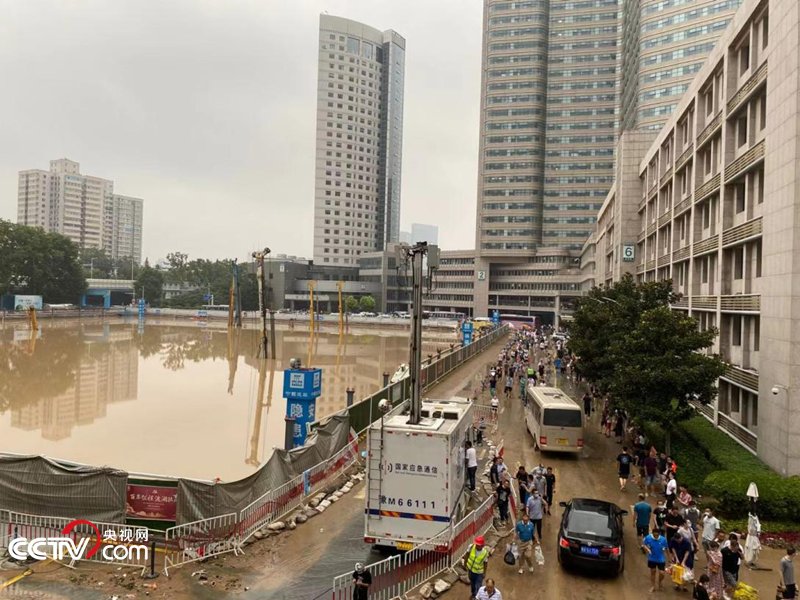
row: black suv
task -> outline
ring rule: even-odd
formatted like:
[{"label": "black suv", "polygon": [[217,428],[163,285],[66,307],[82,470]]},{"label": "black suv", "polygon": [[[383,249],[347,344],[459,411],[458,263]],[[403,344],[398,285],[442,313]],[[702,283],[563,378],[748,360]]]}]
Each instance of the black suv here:
[{"label": "black suv", "polygon": [[561,566],[573,566],[619,574],[624,568],[623,518],[627,513],[616,505],[602,500],[578,498],[574,498],[569,502],[559,502],[560,506],[565,508],[558,535],[558,559]]}]

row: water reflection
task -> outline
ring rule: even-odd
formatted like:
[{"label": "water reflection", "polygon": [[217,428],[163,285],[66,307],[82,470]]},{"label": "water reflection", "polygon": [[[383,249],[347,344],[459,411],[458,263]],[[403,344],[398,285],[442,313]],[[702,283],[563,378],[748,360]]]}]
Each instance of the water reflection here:
[{"label": "water reflection", "polygon": [[[182,475],[210,479],[218,476],[227,480],[245,476],[269,458],[273,448],[282,444],[285,406],[282,396],[283,371],[292,357],[308,358],[308,331],[279,329],[276,336],[277,358],[257,359],[258,333],[255,329],[234,330],[192,322],[150,323],[141,328],[135,321],[103,322],[45,322],[37,337],[24,326],[0,328],[0,451],[48,455],[93,464],[107,464],[134,471]],[[407,333],[402,330],[340,335],[323,331],[314,336],[312,365],[323,369],[323,394],[316,406],[320,416],[340,410],[346,404],[346,389],[353,386],[357,400],[378,389],[384,372],[392,373],[407,357]],[[422,349],[428,354],[447,347],[455,333],[444,331],[427,335]]]}]

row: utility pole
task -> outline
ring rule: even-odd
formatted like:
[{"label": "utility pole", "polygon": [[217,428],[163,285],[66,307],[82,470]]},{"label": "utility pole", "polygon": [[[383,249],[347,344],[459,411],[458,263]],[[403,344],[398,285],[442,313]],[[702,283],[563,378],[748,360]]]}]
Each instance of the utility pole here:
[{"label": "utility pole", "polygon": [[314,338],[315,324],[314,292],[315,283],[313,280],[309,280],[308,284],[309,292],[309,315],[310,319],[309,336],[308,359],[306,364],[310,369],[312,362],[312,358]]},{"label": "utility pole", "polygon": [[266,326],[266,310],[264,273],[264,257],[271,252],[269,248],[265,248],[260,252],[257,251],[252,253],[252,257],[256,259],[257,265],[257,271],[259,306],[259,310],[262,322],[262,334],[260,343],[258,356],[265,359],[268,358],[268,346]]},{"label": "utility pole", "polygon": [[343,304],[342,292],[343,288],[343,283],[341,280],[337,282],[338,296],[339,323],[339,336],[342,337],[344,329]]},{"label": "utility pole", "polygon": [[[401,245],[398,250],[398,259],[405,263],[411,262],[412,272],[412,316],[409,355],[409,370],[411,393],[411,403],[409,424],[418,424],[421,419],[421,365],[422,343],[422,322],[423,318],[422,299],[423,273],[423,260],[428,250],[428,242],[419,242],[412,246]],[[437,263],[432,269],[438,267]]]}]

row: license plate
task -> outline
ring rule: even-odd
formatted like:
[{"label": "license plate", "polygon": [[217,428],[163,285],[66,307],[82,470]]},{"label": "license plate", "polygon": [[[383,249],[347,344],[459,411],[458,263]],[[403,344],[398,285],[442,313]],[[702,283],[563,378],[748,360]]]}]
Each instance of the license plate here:
[{"label": "license plate", "polygon": [[562,438],[558,438],[556,442],[560,445],[569,445],[569,440],[567,439]]},{"label": "license plate", "polygon": [[599,554],[599,548],[589,547],[582,546],[580,549],[580,553],[585,555],[594,556],[598,556]]},{"label": "license plate", "polygon": [[413,544],[409,542],[397,542],[396,546],[399,550],[408,551],[412,550],[413,548]]}]

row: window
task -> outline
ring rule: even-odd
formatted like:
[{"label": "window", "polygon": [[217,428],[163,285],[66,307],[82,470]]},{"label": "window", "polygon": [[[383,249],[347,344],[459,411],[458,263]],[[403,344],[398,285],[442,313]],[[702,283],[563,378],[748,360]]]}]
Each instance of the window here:
[{"label": "window", "polygon": [[769,37],[768,39],[768,32],[769,22],[768,15],[765,15],[763,19],[759,23],[761,38],[762,42],[761,44],[763,50],[768,46]]},{"label": "window", "polygon": [[762,241],[758,240],[754,245],[755,267],[755,277],[760,278],[762,274]]},{"label": "window", "polygon": [[708,283],[709,277],[709,257],[704,257],[700,259],[700,275],[701,283]]},{"label": "window", "polygon": [[747,72],[750,66],[750,46],[749,37],[747,37],[742,43],[738,50],[739,74],[740,76]]},{"label": "window", "polygon": [[767,104],[767,100],[765,92],[758,100],[759,122],[759,132],[765,130],[766,126]]},{"label": "window", "polygon": [[744,264],[744,251],[743,247],[738,247],[733,252],[733,276],[734,280],[740,280],[743,278]]},{"label": "window", "polygon": [[748,143],[748,135],[747,128],[748,124],[747,111],[745,110],[736,120],[736,124],[737,148],[740,148]]},{"label": "window", "polygon": [[710,226],[711,210],[710,201],[703,204],[701,208],[702,224],[702,229],[708,229]]},{"label": "window", "polygon": [[733,315],[732,319],[731,334],[731,342],[732,346],[741,346],[742,342],[742,315]]},{"label": "window", "polygon": [[734,195],[735,211],[737,214],[743,212],[745,209],[745,185],[743,182],[735,184]]},{"label": "window", "polygon": [[753,351],[759,351],[760,347],[760,318],[761,317],[757,316],[753,318]]}]

